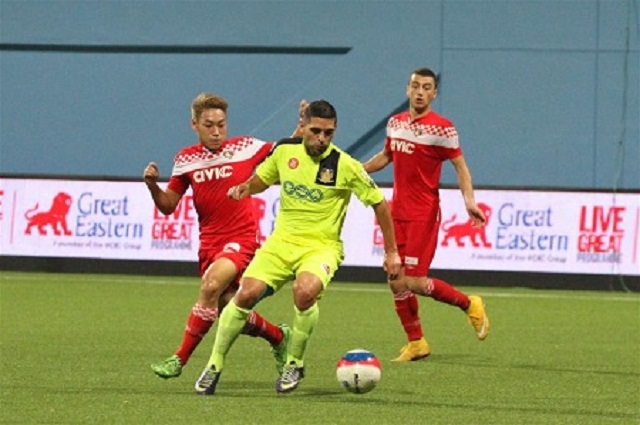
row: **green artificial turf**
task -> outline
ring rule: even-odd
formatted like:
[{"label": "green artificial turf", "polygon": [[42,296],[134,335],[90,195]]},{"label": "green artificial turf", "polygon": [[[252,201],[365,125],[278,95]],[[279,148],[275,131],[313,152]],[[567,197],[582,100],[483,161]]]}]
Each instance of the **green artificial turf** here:
[{"label": "green artificial turf", "polygon": [[[335,424],[640,424],[640,296],[616,292],[548,291],[517,288],[459,288],[483,296],[491,323],[491,333],[485,342],[478,341],[462,310],[424,298],[420,299],[422,322],[433,353],[427,360],[401,364],[389,362],[406,341],[395,313],[391,296],[385,285],[333,282],[320,305],[320,319],[308,349],[305,362],[306,378],[295,392],[281,396],[274,391],[277,376],[267,342],[242,335],[231,350],[215,396],[197,396],[192,386],[206,363],[215,334],[213,327],[179,378],[166,381],[155,377],[148,366],[172,354],[180,341],[188,312],[198,296],[198,278],[0,272],[0,302],[1,394],[0,423],[13,424]],[[362,347],[376,353],[382,364],[382,379],[377,388],[366,395],[345,393],[335,378],[335,364],[345,351]],[[291,290],[288,284],[281,292],[260,303],[256,310],[275,323],[291,322],[293,316]]]}]

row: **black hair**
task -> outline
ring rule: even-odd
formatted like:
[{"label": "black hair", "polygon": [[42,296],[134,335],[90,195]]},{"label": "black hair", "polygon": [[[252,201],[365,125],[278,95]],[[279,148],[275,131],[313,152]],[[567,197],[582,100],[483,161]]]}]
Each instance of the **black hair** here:
[{"label": "black hair", "polygon": [[413,75],[415,74],[424,77],[431,77],[433,78],[435,83],[435,87],[437,88],[439,83],[439,78],[437,74],[429,68],[420,68],[415,70],[410,74]]},{"label": "black hair", "polygon": [[304,118],[305,122],[309,122],[312,117],[329,119],[333,119],[337,125],[337,114],[335,109],[332,104],[325,100],[317,100],[310,103],[304,112]]}]

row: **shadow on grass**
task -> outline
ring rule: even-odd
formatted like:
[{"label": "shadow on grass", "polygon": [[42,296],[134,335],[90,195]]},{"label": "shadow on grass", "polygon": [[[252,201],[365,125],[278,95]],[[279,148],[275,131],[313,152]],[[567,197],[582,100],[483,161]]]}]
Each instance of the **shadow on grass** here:
[{"label": "shadow on grass", "polygon": [[[480,406],[476,403],[456,403],[436,402],[425,400],[424,395],[416,391],[407,390],[402,392],[403,401],[394,396],[391,400],[387,395],[383,397],[377,396],[375,392],[359,395],[347,393],[342,389],[331,390],[300,387],[295,392],[288,394],[259,394],[260,397],[274,398],[296,402],[303,398],[306,403],[335,403],[338,398],[343,398],[342,402],[357,405],[387,406],[392,407],[404,406],[408,409],[422,408],[427,409],[451,409],[477,411],[480,407],[483,411],[493,410],[497,411],[541,414],[557,416],[577,416],[587,418],[607,418],[627,420],[631,422],[638,419],[638,415],[616,412],[609,412],[601,410],[592,410],[568,407],[564,408],[556,408],[544,406],[540,407],[523,407],[500,405],[493,405],[484,403]],[[227,398],[246,398],[248,393],[225,393],[220,396]],[[396,391],[394,395],[400,395]],[[251,397],[256,396],[252,392]]]},{"label": "shadow on grass", "polygon": [[166,388],[114,387],[100,387],[94,388],[80,387],[64,387],[57,385],[45,386],[2,385],[2,390],[27,390],[36,397],[38,393],[83,395],[100,394],[152,397],[156,398],[164,396],[177,397],[192,397],[202,399],[222,400],[253,399],[276,399],[282,402],[298,403],[302,398],[307,403],[336,403],[336,401],[358,405],[386,406],[393,407],[404,406],[408,409],[451,409],[476,411],[480,408],[484,411],[496,411],[530,413],[563,416],[578,416],[588,418],[607,418],[620,419],[631,422],[638,419],[638,415],[598,410],[592,410],[568,407],[564,408],[556,408],[547,406],[537,407],[508,406],[484,403],[452,403],[429,401],[419,392],[408,389],[399,393],[394,391],[394,397],[390,398],[385,392],[383,396],[378,396],[375,392],[359,395],[347,393],[341,389],[330,390],[310,387],[302,387],[289,394],[278,394],[263,381],[230,381],[219,387],[216,395],[208,396],[196,395],[190,387]]},{"label": "shadow on grass", "polygon": [[[631,423],[638,419],[638,415],[616,412],[609,412],[601,410],[592,410],[568,407],[564,408],[556,408],[544,406],[540,407],[522,407],[490,404],[484,403],[480,406],[476,403],[457,403],[435,402],[426,400],[423,394],[417,392],[403,391],[403,399],[408,394],[413,395],[404,400],[398,400],[398,398],[378,397],[375,392],[361,395],[347,394],[343,391],[330,391],[307,389],[299,389],[291,399],[305,398],[307,403],[336,403],[336,396],[344,398],[345,403],[364,405],[381,406],[387,405],[391,407],[406,406],[407,409],[415,410],[419,408],[430,410],[437,409],[451,409],[476,411],[480,408],[484,411],[496,411],[541,414],[556,416],[560,416],[592,418],[606,418],[627,420]],[[284,399],[292,395],[279,395],[279,398]]]},{"label": "shadow on grass", "polygon": [[509,364],[500,362],[487,357],[481,357],[474,355],[451,354],[445,355],[440,354],[438,355],[431,355],[427,361],[432,363],[456,365],[502,369],[522,369],[545,372],[564,372],[582,374],[586,373],[591,374],[607,376],[630,377],[640,377],[640,372],[628,371],[613,371],[554,367],[538,364],[514,363]]}]

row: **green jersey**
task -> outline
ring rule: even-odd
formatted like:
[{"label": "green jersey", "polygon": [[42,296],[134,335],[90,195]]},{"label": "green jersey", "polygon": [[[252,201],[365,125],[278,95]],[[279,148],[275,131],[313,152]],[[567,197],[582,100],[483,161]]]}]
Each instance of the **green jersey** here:
[{"label": "green jersey", "polygon": [[367,207],[384,201],[384,195],[364,169],[363,165],[332,143],[322,155],[314,157],[307,154],[301,138],[282,139],[276,144],[268,157],[257,167],[256,174],[267,186],[280,182],[280,204],[273,234],[283,239],[305,245],[314,244],[338,244],[338,249],[343,250],[340,235],[352,192]]}]

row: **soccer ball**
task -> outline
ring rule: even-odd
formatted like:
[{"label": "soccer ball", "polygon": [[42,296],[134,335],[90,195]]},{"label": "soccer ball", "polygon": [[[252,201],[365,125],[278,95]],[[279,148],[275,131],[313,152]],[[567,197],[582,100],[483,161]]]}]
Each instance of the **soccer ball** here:
[{"label": "soccer ball", "polygon": [[348,392],[359,394],[367,393],[375,388],[381,378],[381,366],[379,361],[373,353],[363,349],[354,349],[344,354],[337,364],[336,376],[339,382]]}]

